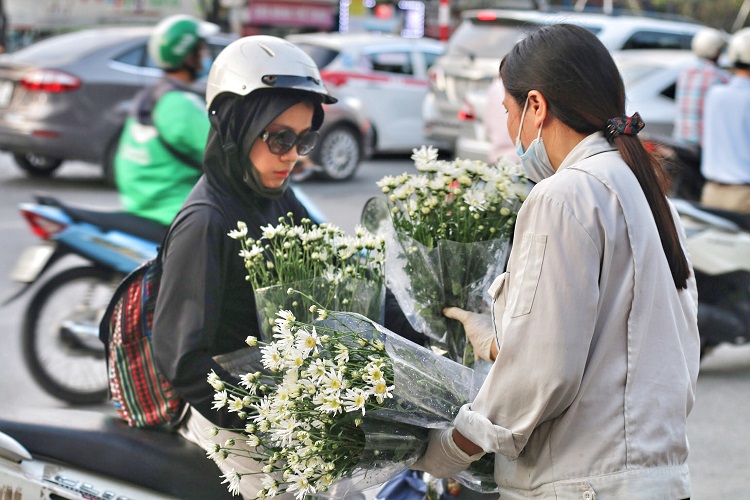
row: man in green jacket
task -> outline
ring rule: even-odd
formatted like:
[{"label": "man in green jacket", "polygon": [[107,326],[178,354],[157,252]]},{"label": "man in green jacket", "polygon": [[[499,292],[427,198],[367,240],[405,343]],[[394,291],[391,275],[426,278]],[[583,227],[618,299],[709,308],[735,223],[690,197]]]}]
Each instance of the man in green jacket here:
[{"label": "man in green jacket", "polygon": [[135,98],[121,136],[115,160],[115,178],[124,208],[128,212],[168,226],[202,173],[201,166],[210,124],[205,109],[203,98],[192,90],[190,85],[209,68],[204,68],[203,56],[207,50],[204,38],[219,31],[217,26],[183,14],[165,18],[158,24],[149,40],[148,49],[151,58],[166,74],[157,84],[140,92]]}]

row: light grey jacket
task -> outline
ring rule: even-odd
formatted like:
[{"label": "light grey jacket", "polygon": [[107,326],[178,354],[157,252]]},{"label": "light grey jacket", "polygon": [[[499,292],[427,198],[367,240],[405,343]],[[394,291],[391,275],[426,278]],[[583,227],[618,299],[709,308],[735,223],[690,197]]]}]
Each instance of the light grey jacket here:
[{"label": "light grey jacket", "polygon": [[[503,499],[525,498],[588,499],[679,499],[691,496],[687,456],[686,419],[693,405],[699,365],[699,340],[697,326],[697,293],[692,275],[687,290],[676,290],[651,211],[635,176],[600,132],[584,139],[567,157],[554,175],[535,186],[519,214],[507,273],[493,283],[495,325],[500,347],[499,355],[474,402],[463,407],[455,420],[456,429],[487,451],[496,453],[495,475]],[[684,232],[673,209],[685,253]]]}]

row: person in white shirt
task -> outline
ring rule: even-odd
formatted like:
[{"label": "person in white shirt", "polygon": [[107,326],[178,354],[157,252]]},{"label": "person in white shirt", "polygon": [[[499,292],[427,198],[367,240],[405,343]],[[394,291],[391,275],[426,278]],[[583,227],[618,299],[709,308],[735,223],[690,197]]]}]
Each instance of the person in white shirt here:
[{"label": "person in white shirt", "polygon": [[518,43],[501,62],[500,73],[505,89],[508,128],[517,143],[521,164],[535,185],[519,211],[508,269],[489,289],[494,301],[489,329],[484,316],[449,307],[445,315],[462,320],[470,340],[482,357],[495,361],[475,400],[461,408],[451,428],[431,431],[427,451],[412,467],[439,477],[451,477],[488,452],[495,453],[494,477],[503,500],[526,498],[585,499],[683,499],[691,496],[686,421],[694,403],[700,346],[697,324],[697,294],[692,269],[685,250],[684,232],[668,200],[665,175],[636,135],[643,125],[638,115],[626,117],[624,84],[610,54],[593,33],[577,26],[562,24],[540,28]]},{"label": "person in white shirt", "polygon": [[701,197],[701,203],[716,208],[750,214],[750,28],[746,28],[735,33],[729,41],[728,56],[734,67],[734,75],[727,85],[712,87],[707,94],[704,112],[705,127],[703,133],[703,145],[701,163],[701,171],[706,180]]}]

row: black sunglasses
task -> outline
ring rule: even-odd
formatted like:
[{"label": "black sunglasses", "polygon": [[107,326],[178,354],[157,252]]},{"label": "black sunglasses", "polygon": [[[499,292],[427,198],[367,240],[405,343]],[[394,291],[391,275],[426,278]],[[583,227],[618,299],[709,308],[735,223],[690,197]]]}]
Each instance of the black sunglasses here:
[{"label": "black sunglasses", "polygon": [[319,135],[318,131],[309,130],[298,135],[292,130],[286,128],[274,132],[264,131],[261,138],[267,145],[271,153],[277,155],[282,155],[286,153],[296,146],[297,152],[300,156],[305,156],[311,153],[317,142]]}]

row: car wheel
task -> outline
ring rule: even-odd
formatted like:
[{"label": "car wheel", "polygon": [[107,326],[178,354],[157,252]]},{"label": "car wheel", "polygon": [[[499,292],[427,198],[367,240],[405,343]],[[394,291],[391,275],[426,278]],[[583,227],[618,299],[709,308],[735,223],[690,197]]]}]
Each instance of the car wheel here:
[{"label": "car wheel", "polygon": [[56,169],[62,164],[62,160],[60,159],[48,157],[31,153],[17,153],[13,155],[14,159],[18,166],[32,176],[39,177],[50,177]]},{"label": "car wheel", "polygon": [[325,178],[333,180],[343,180],[351,178],[359,167],[362,157],[361,138],[353,128],[345,126],[335,126],[322,136],[318,145],[313,153],[313,160],[321,167],[320,174]]}]

